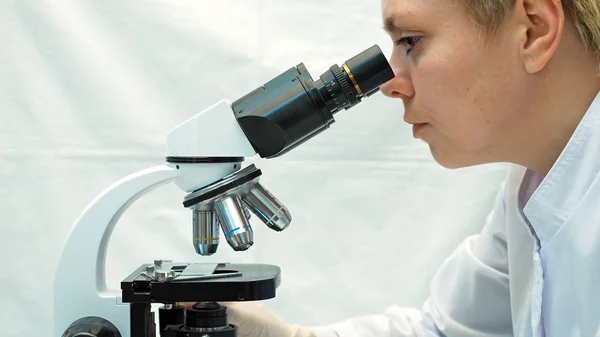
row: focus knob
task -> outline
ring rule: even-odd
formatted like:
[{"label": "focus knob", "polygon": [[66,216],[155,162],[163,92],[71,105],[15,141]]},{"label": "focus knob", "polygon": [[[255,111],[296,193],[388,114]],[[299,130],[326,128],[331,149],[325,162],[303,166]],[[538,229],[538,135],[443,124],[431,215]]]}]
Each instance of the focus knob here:
[{"label": "focus knob", "polygon": [[117,328],[111,323],[109,321],[99,317],[85,317],[79,319],[71,324],[63,334],[62,337],[122,337]]}]

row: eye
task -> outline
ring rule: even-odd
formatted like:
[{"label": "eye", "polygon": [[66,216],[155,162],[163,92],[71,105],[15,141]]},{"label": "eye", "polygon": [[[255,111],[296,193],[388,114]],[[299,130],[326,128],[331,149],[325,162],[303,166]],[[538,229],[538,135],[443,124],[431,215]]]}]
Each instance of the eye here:
[{"label": "eye", "polygon": [[395,41],[394,44],[399,46],[406,47],[406,53],[407,55],[411,52],[415,45],[419,42],[421,38],[417,36],[406,36],[406,37],[399,38],[401,39]]}]

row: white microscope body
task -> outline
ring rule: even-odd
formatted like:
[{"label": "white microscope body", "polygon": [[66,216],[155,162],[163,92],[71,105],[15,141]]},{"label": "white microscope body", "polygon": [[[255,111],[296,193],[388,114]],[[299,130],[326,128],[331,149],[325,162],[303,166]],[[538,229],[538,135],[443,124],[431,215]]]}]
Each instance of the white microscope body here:
[{"label": "white microscope body", "polygon": [[[167,269],[155,270],[153,266],[143,266],[121,282],[121,290],[107,288],[105,272],[106,252],[112,232],[121,216],[133,202],[151,190],[163,184],[173,182],[186,193],[183,205],[193,211],[194,247],[199,255],[211,255],[217,249],[220,227],[228,243],[234,250],[247,250],[253,243],[253,233],[247,219],[251,211],[272,230],[281,231],[287,227],[292,218],[286,208],[257,181],[261,172],[252,165],[242,168],[243,159],[258,154],[264,158],[272,158],[286,153],[329,127],[334,121],[333,114],[357,105],[361,100],[379,91],[379,86],[395,76],[379,46],[375,45],[349,59],[341,66],[333,65],[314,82],[302,62],[235,101],[221,100],[171,130],[167,138],[167,163],[134,173],[114,183],[92,201],[77,220],[63,248],[54,281],[54,337],[153,337],[151,317],[148,313],[150,303],[165,303],[164,318],[171,324],[161,329],[161,337],[235,337],[236,327],[227,324],[225,309],[216,302],[234,300],[256,300],[272,298],[279,283],[279,267],[266,265],[232,265],[236,270],[218,269],[224,266],[201,265],[171,266]],[[181,325],[180,316],[169,316],[180,310],[171,308],[172,303],[194,300],[197,305],[185,311],[186,323]]]},{"label": "white microscope body", "polygon": [[[157,187],[167,183],[173,182],[184,191],[188,193],[221,179],[241,168],[240,162],[208,162],[206,163],[184,163],[159,165],[132,174],[116,182],[105,190],[90,203],[77,220],[64,246],[55,277],[54,288],[54,337],[61,337],[70,324],[82,317],[89,316],[101,317],[113,323],[120,332],[123,337],[129,337],[130,325],[129,304],[120,302],[120,290],[107,288],[105,270],[106,252],[112,232],[121,216],[137,199]],[[215,157],[253,157],[256,153],[244,134],[233,114],[230,100],[221,100],[173,129],[167,136],[167,156],[196,158]]]}]

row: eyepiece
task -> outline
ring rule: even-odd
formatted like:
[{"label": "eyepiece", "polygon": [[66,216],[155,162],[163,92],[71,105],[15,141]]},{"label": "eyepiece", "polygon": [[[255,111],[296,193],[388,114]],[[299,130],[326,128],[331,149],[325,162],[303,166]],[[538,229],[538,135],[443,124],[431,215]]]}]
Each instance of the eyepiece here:
[{"label": "eyepiece", "polygon": [[329,70],[322,74],[315,84],[319,92],[329,109],[329,113],[334,114],[342,109],[346,110],[359,103],[363,97],[372,95],[379,90],[379,86],[394,77],[392,69],[378,46],[375,45],[347,60],[341,67],[336,65],[332,66]]},{"label": "eyepiece", "polygon": [[387,60],[377,45],[370,48],[346,61],[343,66],[355,87],[359,90],[358,94],[369,96],[379,90],[379,86],[394,77],[393,72],[389,65]]},{"label": "eyepiece", "polygon": [[380,85],[394,78],[392,69],[378,46],[374,45],[346,61],[342,66],[334,65],[322,74],[317,81],[313,80],[303,63],[291,68],[248,94],[233,102],[232,108],[240,126],[257,153],[264,158],[272,158],[282,155],[328,128],[334,121],[333,115],[343,109],[348,109],[361,102],[361,99],[377,92]]}]

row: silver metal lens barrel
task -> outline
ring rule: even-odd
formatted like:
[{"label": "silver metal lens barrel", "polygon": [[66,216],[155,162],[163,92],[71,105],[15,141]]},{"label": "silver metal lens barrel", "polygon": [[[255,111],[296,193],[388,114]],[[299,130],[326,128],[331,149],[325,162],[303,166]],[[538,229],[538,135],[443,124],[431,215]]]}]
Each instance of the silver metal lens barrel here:
[{"label": "silver metal lens barrel", "polygon": [[286,207],[263,186],[259,182],[255,186],[243,199],[244,204],[263,222],[270,228],[276,231],[282,231],[289,225],[292,219],[290,214]]},{"label": "silver metal lens barrel", "polygon": [[245,206],[244,207],[244,212],[247,219],[250,220],[251,216],[251,213],[249,209]]},{"label": "silver metal lens barrel", "polygon": [[253,245],[253,231],[247,218],[242,203],[238,197],[233,195],[218,200],[214,205],[216,215],[226,239],[229,245],[236,251],[245,251]]},{"label": "silver metal lens barrel", "polygon": [[199,255],[207,256],[216,253],[219,242],[219,225],[214,211],[199,211],[193,210],[193,244],[196,251]]}]

